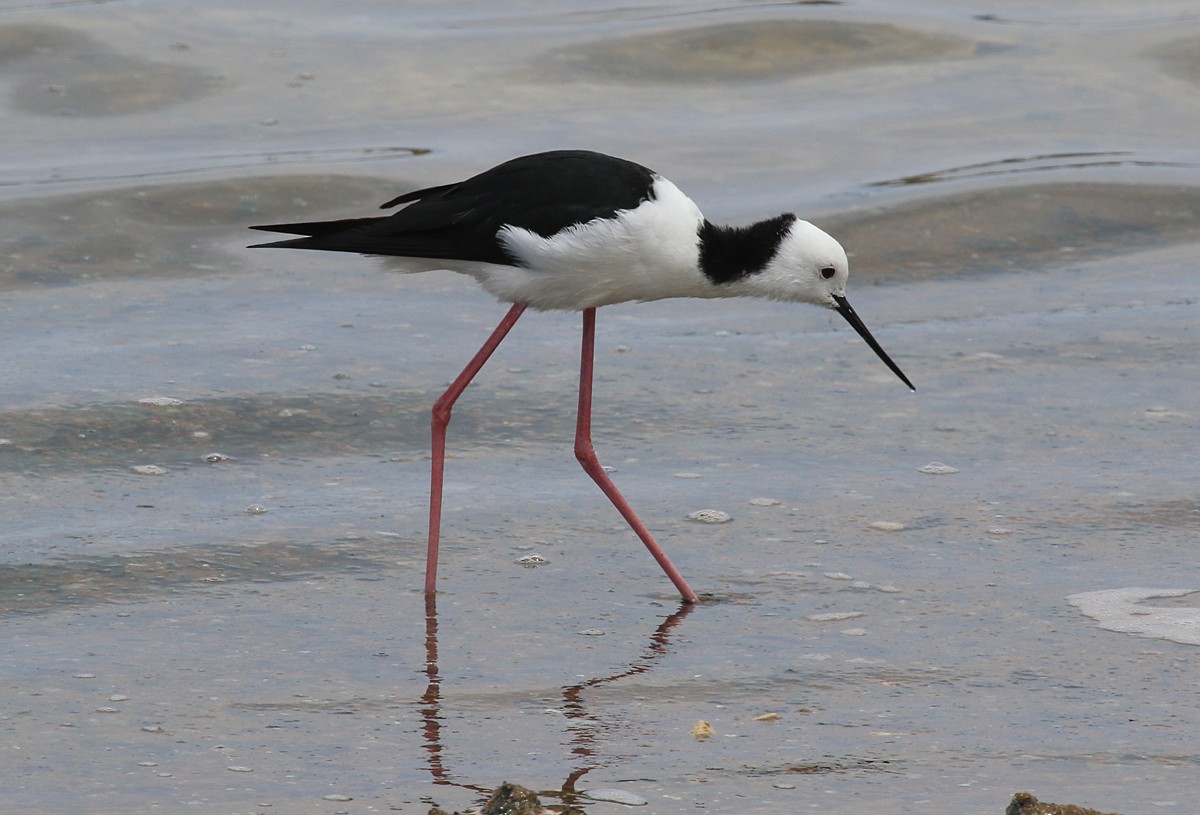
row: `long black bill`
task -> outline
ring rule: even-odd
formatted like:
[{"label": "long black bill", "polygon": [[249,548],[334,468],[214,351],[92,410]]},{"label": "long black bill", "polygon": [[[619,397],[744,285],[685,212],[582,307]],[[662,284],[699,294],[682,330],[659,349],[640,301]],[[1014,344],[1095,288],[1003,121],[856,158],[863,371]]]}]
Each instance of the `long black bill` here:
[{"label": "long black bill", "polygon": [[835,310],[843,316],[846,320],[876,353],[879,357],[912,391],[916,389],[905,375],[874,338],[844,296],[832,295],[836,305]]}]

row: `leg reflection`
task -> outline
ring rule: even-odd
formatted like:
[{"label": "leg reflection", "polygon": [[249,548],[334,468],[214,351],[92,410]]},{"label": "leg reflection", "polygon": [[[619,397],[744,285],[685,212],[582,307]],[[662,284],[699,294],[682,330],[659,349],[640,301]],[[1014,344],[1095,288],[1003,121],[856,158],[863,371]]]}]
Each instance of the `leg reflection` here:
[{"label": "leg reflection", "polygon": [[[569,749],[573,766],[569,771],[560,790],[540,793],[563,798],[568,804],[576,792],[575,783],[590,771],[606,764],[603,741],[606,732],[616,726],[605,722],[603,716],[589,712],[587,693],[589,689],[648,672],[672,650],[671,641],[672,630],[698,606],[684,601],[677,611],[667,617],[655,628],[640,656],[619,671],[607,676],[594,678],[562,689],[563,703],[561,710],[568,721]],[[455,774],[446,768],[442,724],[444,720],[441,676],[439,670],[438,641],[438,624],[435,593],[427,593],[425,597],[426,630],[425,639],[427,684],[419,705],[427,768],[435,784],[455,786],[486,794],[492,787],[488,785],[454,780]],[[494,783],[503,779],[489,779]]]}]

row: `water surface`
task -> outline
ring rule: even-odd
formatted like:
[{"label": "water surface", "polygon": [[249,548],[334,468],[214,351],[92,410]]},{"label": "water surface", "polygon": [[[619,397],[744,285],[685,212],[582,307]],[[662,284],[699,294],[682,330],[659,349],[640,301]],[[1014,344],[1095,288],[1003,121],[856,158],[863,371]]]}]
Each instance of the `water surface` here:
[{"label": "water surface", "polygon": [[[542,790],[609,788],[647,799],[649,812],[1002,812],[1014,791],[1114,812],[1186,812],[1199,791],[1197,539],[1200,184],[1196,153],[1199,21],[1187,2],[1036,4],[999,10],[929,0],[897,4],[336,4],[27,3],[0,9],[0,178],[3,401],[0,405],[0,624],[4,629],[6,809],[24,812],[369,812],[467,808],[504,779]],[[669,175],[717,221],[738,223],[792,209],[833,231],[852,253],[851,301],[919,389],[910,395],[834,314],[775,302],[673,302],[604,308],[599,315],[595,432],[600,458],[705,601],[689,611],[571,457],[578,315],[527,315],[456,409],[450,438],[441,589],[434,608],[422,598],[429,405],[504,312],[468,280],[448,274],[383,275],[371,260],[244,249],[252,223],[363,215],[406,189],[462,178],[517,154],[574,145],[625,155]],[[712,525],[686,520],[697,509],[725,510],[734,520]]]}]

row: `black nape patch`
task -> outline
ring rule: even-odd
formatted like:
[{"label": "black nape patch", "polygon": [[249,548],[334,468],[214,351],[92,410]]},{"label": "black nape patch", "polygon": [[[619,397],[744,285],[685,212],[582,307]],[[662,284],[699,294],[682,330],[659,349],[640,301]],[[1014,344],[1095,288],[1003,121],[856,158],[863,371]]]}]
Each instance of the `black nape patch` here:
[{"label": "black nape patch", "polygon": [[796,219],[794,214],[787,213],[746,227],[725,227],[717,226],[705,220],[698,230],[700,241],[700,267],[707,278],[715,284],[726,284],[762,271],[775,254],[781,242]]}]

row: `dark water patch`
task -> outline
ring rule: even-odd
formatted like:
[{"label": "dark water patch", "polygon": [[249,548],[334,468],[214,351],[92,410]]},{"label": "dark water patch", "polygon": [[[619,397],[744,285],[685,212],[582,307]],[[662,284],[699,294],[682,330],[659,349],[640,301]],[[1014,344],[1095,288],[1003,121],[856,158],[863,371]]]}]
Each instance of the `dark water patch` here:
[{"label": "dark water patch", "polygon": [[[152,462],[167,468],[202,466],[233,466],[251,463],[267,455],[275,459],[344,455],[365,455],[397,460],[428,456],[430,409],[437,394],[417,391],[403,394],[337,394],[241,396],[188,402],[174,406],[153,406],[134,402],[39,410],[16,410],[0,413],[0,471],[58,475],[67,470],[132,467]],[[450,430],[452,447],[507,443],[514,438],[555,434],[567,439],[574,415],[556,405],[531,407],[511,402],[515,397],[480,391],[472,401],[456,408]]]},{"label": "dark water patch", "polygon": [[101,183],[111,189],[137,183],[165,184],[171,180],[186,177],[213,177],[219,174],[249,174],[267,168],[274,170],[289,165],[302,165],[311,167],[380,162],[432,153],[429,148],[387,145],[364,145],[351,147],[333,146],[319,146],[303,149],[276,150],[226,151],[201,155],[189,154],[187,164],[180,163],[176,158],[158,157],[121,164],[77,165],[67,168],[31,169],[26,176],[7,176],[0,180],[0,189],[27,190],[58,186],[75,188]]},{"label": "dark water patch", "polygon": [[1146,764],[1170,767],[1200,767],[1200,753],[1170,753],[1148,752],[1135,753],[1123,752],[1114,749],[1061,754],[1039,751],[1036,754],[1040,760],[1076,763],[1090,763],[1105,767],[1114,766]]},{"label": "dark water patch", "polygon": [[62,26],[35,24],[0,25],[0,76],[17,77],[11,91],[14,106],[29,113],[69,116],[98,116],[154,112],[213,93],[228,86],[228,82],[222,75],[193,67],[120,55],[83,33]]},{"label": "dark water patch", "polygon": [[324,699],[298,698],[284,702],[247,702],[230,704],[232,709],[268,713],[324,713],[342,715],[359,713],[370,710],[399,708],[402,704],[392,700],[357,698],[331,700]]},{"label": "dark water patch", "polygon": [[0,240],[0,288],[70,285],[74,283],[134,277],[161,278],[228,271],[241,265],[214,246],[234,236],[251,243],[255,234],[245,228],[252,224],[278,220],[304,220],[372,209],[404,185],[389,185],[368,179],[342,176],[302,175],[128,187],[92,193],[0,202],[0,217],[7,226]]},{"label": "dark water patch", "polygon": [[1008,158],[918,173],[871,183],[870,187],[898,187],[995,176],[1005,176],[1040,172],[1118,167],[1165,167],[1194,168],[1200,165],[1175,162],[1168,162],[1137,158],[1132,151],[1109,151],[1105,152],[1066,152]]},{"label": "dark water patch", "polygon": [[[824,691],[840,692],[856,688],[889,688],[895,693],[913,692],[923,688],[951,688],[976,677],[953,668],[937,667],[906,667],[878,665],[833,664],[818,660],[811,663],[801,660],[802,666],[784,668],[781,672],[744,678],[706,677],[703,683],[704,697],[720,701],[732,717],[742,713],[757,715],[763,712],[764,700],[777,700],[785,696],[814,726],[838,721],[829,717],[841,714],[825,712],[820,706],[813,707],[807,699]],[[624,692],[635,695],[641,703],[665,705],[696,694],[696,679],[676,682],[660,680],[650,684],[627,684]],[[714,653],[713,659],[719,662],[720,656]],[[693,648],[705,648],[701,643]]]},{"label": "dark water patch", "polygon": [[1200,187],[1103,183],[1059,183],[998,188],[952,194],[889,206],[879,206],[817,219],[820,226],[835,235],[850,251],[855,277],[879,280],[920,280],[973,272],[996,272],[1053,266],[1110,253],[1127,252],[1165,245],[1200,241]]},{"label": "dark water patch", "polygon": [[[238,397],[200,401],[165,407],[129,403],[0,413],[6,443],[0,446],[0,472],[39,472],[131,466],[150,460],[176,466],[222,466],[223,462],[245,463],[263,456],[306,456],[422,449],[428,445],[428,398],[424,396],[399,403],[384,396],[336,395]],[[455,429],[469,435],[473,426],[471,410],[464,410],[461,419],[456,416]],[[208,460],[216,452],[222,457]]]},{"label": "dark water patch", "polygon": [[957,670],[940,667],[923,668],[919,667],[909,668],[882,666],[864,666],[842,665],[833,667],[817,666],[786,669],[782,682],[793,687],[798,683],[807,688],[818,689],[842,689],[855,686],[901,688],[915,689],[929,687],[954,686],[968,679],[968,675]]},{"label": "dark water patch", "polygon": [[968,40],[882,23],[862,23],[821,20],[762,20],[646,34],[559,49],[539,59],[535,69],[543,77],[547,71],[577,79],[631,82],[703,83],[756,80],[814,75],[875,65],[971,56],[978,47]]},{"label": "dark water patch", "polygon": [[0,565],[0,615],[51,611],[63,608],[143,601],[153,597],[211,588],[215,585],[310,580],[334,573],[367,575],[388,567],[390,561],[372,556],[367,543],[340,541],[306,542],[271,542],[214,550],[201,555],[191,551],[163,551],[130,556],[111,556],[72,559],[48,564]]},{"label": "dark water patch", "polygon": [[[1021,522],[1028,523],[1029,541],[1036,540],[1056,549],[1087,549],[1102,541],[1141,535],[1154,540],[1160,548],[1159,565],[1166,566],[1174,555],[1169,545],[1175,541],[1186,541],[1200,532],[1200,499],[1192,497],[1178,497],[1154,501],[1090,501],[1078,499],[1059,507],[1049,508]],[[1121,431],[1121,427],[1102,427],[1097,431],[1115,438]],[[1085,449],[1089,439],[1071,443],[1078,449]],[[1130,441],[1129,445],[1136,445],[1138,441]]]},{"label": "dark water patch", "polygon": [[826,755],[817,759],[770,767],[745,767],[748,774],[754,776],[819,775],[853,775],[882,773],[893,774],[903,774],[905,770],[899,761],[892,759],[849,756],[836,756]]},{"label": "dark water patch", "polygon": [[1200,531],[1200,498],[1195,499],[1177,499],[1147,503],[1134,507],[1117,508],[1111,512],[1120,525],[1132,523],[1140,527],[1145,526]]},{"label": "dark water patch", "polygon": [[1200,37],[1187,37],[1168,42],[1150,50],[1148,55],[1158,60],[1165,73],[1178,78],[1194,82],[1200,82]]},{"label": "dark water patch", "polygon": [[93,47],[93,42],[87,35],[62,26],[29,24],[11,24],[0,26],[0,66],[7,66],[24,59],[33,57],[41,53],[79,51]]}]

